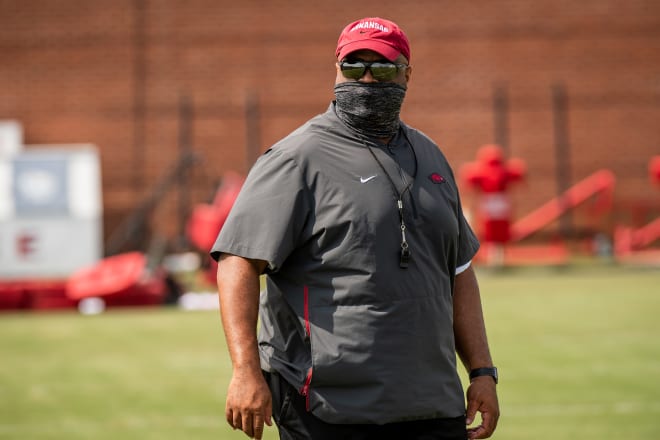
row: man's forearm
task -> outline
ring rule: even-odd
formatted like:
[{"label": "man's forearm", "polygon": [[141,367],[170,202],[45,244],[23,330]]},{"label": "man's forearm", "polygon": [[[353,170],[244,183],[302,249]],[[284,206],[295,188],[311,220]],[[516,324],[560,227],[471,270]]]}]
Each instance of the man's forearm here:
[{"label": "man's forearm", "polygon": [[259,276],[265,265],[264,262],[251,261],[237,256],[223,254],[218,264],[217,284],[219,293],[220,309],[224,330],[232,363],[235,369],[248,369],[255,372],[260,370],[256,332],[258,316],[259,298]]},{"label": "man's forearm", "polygon": [[259,275],[263,270],[266,263],[262,261],[248,260],[238,256],[222,255],[219,262],[217,280],[222,320],[233,367],[232,376],[228,386],[225,413],[226,421],[235,429],[240,429],[250,438],[262,439],[264,424],[271,425],[272,407],[272,397],[261,371],[257,342],[256,330],[258,317],[259,299]]},{"label": "man's forearm", "polygon": [[488,345],[478,283],[473,268],[471,267],[456,277],[454,295],[454,330],[457,353],[468,371],[476,368],[492,366],[492,361]]}]

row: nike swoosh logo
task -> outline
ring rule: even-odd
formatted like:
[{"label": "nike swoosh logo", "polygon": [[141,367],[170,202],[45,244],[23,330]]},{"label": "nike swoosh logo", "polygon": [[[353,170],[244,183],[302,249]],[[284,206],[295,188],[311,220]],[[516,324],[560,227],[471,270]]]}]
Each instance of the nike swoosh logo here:
[{"label": "nike swoosh logo", "polygon": [[371,176],[366,178],[360,177],[360,182],[362,183],[366,183],[375,178],[377,176],[375,175]]}]

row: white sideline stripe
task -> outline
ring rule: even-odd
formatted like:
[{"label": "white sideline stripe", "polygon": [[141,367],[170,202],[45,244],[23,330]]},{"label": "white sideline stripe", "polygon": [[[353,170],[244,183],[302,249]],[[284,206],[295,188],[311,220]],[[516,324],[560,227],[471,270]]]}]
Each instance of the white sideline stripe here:
[{"label": "white sideline stripe", "polygon": [[653,402],[623,401],[624,402],[611,403],[553,404],[535,404],[523,405],[519,404],[504,406],[502,412],[505,417],[553,416],[574,415],[624,414],[645,413],[660,413],[660,401]]}]

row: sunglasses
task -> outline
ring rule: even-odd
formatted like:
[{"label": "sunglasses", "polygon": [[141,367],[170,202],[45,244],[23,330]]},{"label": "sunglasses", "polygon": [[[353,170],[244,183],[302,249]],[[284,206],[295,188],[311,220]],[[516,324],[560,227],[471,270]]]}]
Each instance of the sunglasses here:
[{"label": "sunglasses", "polygon": [[353,61],[355,62],[343,61],[338,63],[344,77],[357,80],[363,77],[367,69],[369,69],[373,78],[379,81],[391,81],[396,77],[400,69],[406,68],[409,66],[405,64],[397,64],[390,62],[385,62],[379,61],[375,62]]}]

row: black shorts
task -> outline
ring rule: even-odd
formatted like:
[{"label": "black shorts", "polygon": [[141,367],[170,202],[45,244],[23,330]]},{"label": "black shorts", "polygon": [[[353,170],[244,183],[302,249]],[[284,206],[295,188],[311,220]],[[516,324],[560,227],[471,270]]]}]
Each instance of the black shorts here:
[{"label": "black shorts", "polygon": [[278,374],[263,372],[271,391],[273,400],[273,417],[278,428],[281,440],[372,440],[391,439],[414,440],[467,440],[467,432],[464,416],[447,419],[434,419],[391,423],[383,425],[365,424],[330,424],[319,419],[306,410],[305,398]]}]

